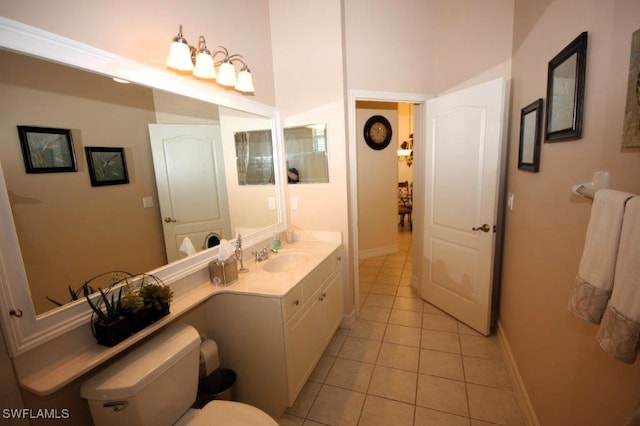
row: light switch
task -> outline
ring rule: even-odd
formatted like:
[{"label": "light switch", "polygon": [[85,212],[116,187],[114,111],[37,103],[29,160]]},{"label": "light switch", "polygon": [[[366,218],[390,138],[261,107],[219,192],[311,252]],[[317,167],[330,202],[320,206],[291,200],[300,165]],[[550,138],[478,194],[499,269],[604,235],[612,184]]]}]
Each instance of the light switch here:
[{"label": "light switch", "polygon": [[299,199],[297,196],[293,196],[292,198],[291,196],[291,209],[294,210],[298,210],[299,208]]},{"label": "light switch", "polygon": [[146,197],[143,197],[142,202],[143,200],[143,207],[146,208],[150,208],[154,206],[153,200],[154,199],[150,196]]},{"label": "light switch", "polygon": [[268,197],[268,208],[271,210],[275,210],[276,206],[275,197]]}]

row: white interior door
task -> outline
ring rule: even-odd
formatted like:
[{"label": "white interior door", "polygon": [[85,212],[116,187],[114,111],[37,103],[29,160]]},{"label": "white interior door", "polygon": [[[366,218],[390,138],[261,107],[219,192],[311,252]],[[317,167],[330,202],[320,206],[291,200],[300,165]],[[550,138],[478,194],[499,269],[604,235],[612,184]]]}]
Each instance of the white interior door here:
[{"label": "white interior door", "polygon": [[150,124],[149,129],[159,202],[162,220],[167,258],[171,262],[188,254],[180,250],[187,237],[197,252],[203,249],[205,237],[212,231],[222,238],[229,238],[230,226],[224,170],[224,165],[219,125],[194,125]]},{"label": "white interior door", "polygon": [[476,330],[486,335],[490,334],[494,249],[502,162],[505,85],[503,78],[435,98],[427,102],[427,128],[425,174],[424,243],[425,269],[422,275],[422,297]]}]

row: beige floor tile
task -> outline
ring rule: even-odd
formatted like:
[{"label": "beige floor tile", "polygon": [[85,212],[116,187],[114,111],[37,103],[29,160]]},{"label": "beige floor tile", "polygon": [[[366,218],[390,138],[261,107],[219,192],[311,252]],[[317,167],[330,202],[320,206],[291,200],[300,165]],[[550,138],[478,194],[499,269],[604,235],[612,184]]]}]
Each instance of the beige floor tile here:
[{"label": "beige floor tile", "polygon": [[324,355],[337,356],[347,336],[343,334],[334,334],[334,335],[324,352]]},{"label": "beige floor tile", "polygon": [[368,395],[365,402],[360,419],[359,425],[366,426],[408,426],[413,425],[414,411],[414,406],[409,404]]},{"label": "beige floor tile", "polygon": [[301,426],[305,424],[305,419],[288,414],[285,414],[282,418],[278,419],[277,420],[278,425],[281,426]]},{"label": "beige floor tile", "polygon": [[385,256],[381,256],[379,257],[375,257],[362,260],[359,262],[360,266],[375,266],[379,268],[380,267],[384,264]]},{"label": "beige floor tile", "polygon": [[414,372],[418,372],[419,354],[419,350],[418,348],[388,343],[383,343],[380,350],[377,362],[375,363],[378,365]]},{"label": "beige floor tile", "polygon": [[396,309],[407,310],[419,312],[422,312],[424,303],[421,299],[417,298],[409,297],[396,297],[396,299],[393,308]]},{"label": "beige floor tile", "polygon": [[365,306],[373,306],[389,308],[393,306],[395,299],[395,295],[390,295],[374,294],[372,291],[368,296],[366,301]]},{"label": "beige floor tile", "polygon": [[416,290],[408,284],[406,285],[400,285],[396,294],[396,296],[403,297],[415,298],[419,298],[419,297]]},{"label": "beige floor tile", "polygon": [[350,336],[373,340],[382,341],[387,325],[381,322],[368,321],[363,319],[357,319],[354,323],[349,333]]},{"label": "beige floor tile", "polygon": [[418,380],[418,387],[416,400],[416,404],[423,407],[441,411],[462,416],[469,416],[469,411],[464,382],[422,374],[420,374]]},{"label": "beige floor tile", "polygon": [[415,404],[416,392],[417,373],[380,366],[376,366],[374,372],[369,389],[369,394],[378,396],[406,403]]},{"label": "beige floor tile", "polygon": [[374,365],[341,358],[335,359],[335,361],[325,381],[325,384],[356,391],[366,393],[373,373]]},{"label": "beige floor tile", "polygon": [[286,412],[288,414],[299,417],[306,418],[312,406],[322,387],[322,384],[308,381],[303,387],[292,407],[288,408]]},{"label": "beige floor tile", "polygon": [[309,380],[322,383],[324,382],[336,358],[335,356],[329,356],[323,355],[320,359],[316,365],[309,378]]},{"label": "beige floor tile", "polygon": [[495,424],[496,423],[485,422],[481,420],[473,419],[471,419],[471,426],[494,426]]},{"label": "beige floor tile", "polygon": [[316,421],[328,425],[357,425],[364,402],[365,394],[349,390],[323,385],[312,407],[308,416],[309,420]]},{"label": "beige floor tile", "polygon": [[400,277],[398,276],[387,276],[380,274],[379,274],[375,280],[374,283],[380,285],[399,285]]},{"label": "beige floor tile", "polygon": [[380,348],[382,342],[365,339],[355,338],[350,336],[346,340],[339,354],[339,357],[362,362],[373,364],[376,362]]},{"label": "beige floor tile", "polygon": [[490,359],[497,359],[501,360],[502,356],[495,336],[491,336],[487,337],[483,336],[476,336],[461,334],[460,336],[461,350],[463,355],[471,356]]},{"label": "beige floor tile", "polygon": [[513,392],[469,383],[467,385],[470,413],[471,418],[499,424],[510,425],[524,425],[524,419],[517,403]]},{"label": "beige floor tile", "polygon": [[391,312],[391,308],[380,307],[376,306],[371,306],[367,305],[362,307],[360,311],[359,318],[366,320],[386,323],[388,320]]},{"label": "beige floor tile", "polygon": [[397,278],[399,279],[403,274],[404,269],[401,267],[393,267],[383,266],[378,274],[385,277],[392,277]]},{"label": "beige floor tile", "polygon": [[316,422],[309,420],[305,420],[303,424],[303,426],[326,426],[325,424]]},{"label": "beige floor tile", "polygon": [[376,294],[395,296],[397,292],[398,288],[398,286],[392,285],[376,284],[371,288],[371,293]]},{"label": "beige floor tile", "polygon": [[422,314],[420,312],[392,309],[390,317],[388,321],[390,325],[391,324],[401,325],[413,327],[420,328],[422,324]]},{"label": "beige floor tile", "polygon": [[424,306],[424,310],[423,308],[424,313],[447,315],[447,314],[435,306],[425,301]]},{"label": "beige floor tile", "polygon": [[451,379],[458,380],[464,380],[464,372],[462,359],[460,355],[458,354],[422,349],[420,352],[419,373]]},{"label": "beige floor tile", "polygon": [[401,287],[410,287],[412,284],[412,279],[411,274],[402,274],[404,275],[400,278],[399,285]]},{"label": "beige floor tile", "polygon": [[506,369],[502,360],[480,358],[464,356],[463,359],[465,376],[465,380],[469,383],[473,383],[488,386],[499,388],[507,390],[512,390],[512,386]]},{"label": "beige floor tile", "polygon": [[472,335],[473,336],[483,337],[483,335],[482,334],[463,323],[462,322],[458,322],[458,330],[460,334]]},{"label": "beige floor tile", "polygon": [[470,422],[469,418],[439,411],[421,407],[416,407],[415,416],[415,426],[469,426]]},{"label": "beige floor tile", "polygon": [[458,329],[457,320],[451,316],[445,315],[428,313],[424,313],[423,318],[422,327],[427,329],[457,333]]},{"label": "beige floor tile", "polygon": [[422,334],[421,347],[424,349],[429,349],[439,351],[454,353],[461,353],[459,335],[457,334],[432,330],[423,329]]},{"label": "beige floor tile", "polygon": [[420,343],[422,331],[420,328],[403,326],[402,325],[388,324],[383,341],[385,342],[392,343],[414,347],[420,347]]}]

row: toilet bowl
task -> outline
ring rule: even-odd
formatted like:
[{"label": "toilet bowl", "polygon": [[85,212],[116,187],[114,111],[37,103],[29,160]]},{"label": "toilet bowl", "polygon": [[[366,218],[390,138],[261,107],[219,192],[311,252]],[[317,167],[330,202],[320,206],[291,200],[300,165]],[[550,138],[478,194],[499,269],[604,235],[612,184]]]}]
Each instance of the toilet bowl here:
[{"label": "toilet bowl", "polygon": [[81,396],[87,400],[95,426],[110,425],[152,426],[165,425],[252,425],[278,426],[269,415],[255,407],[239,402],[214,400],[198,410],[190,409],[196,398],[198,385],[200,340],[197,330],[187,324],[177,323],[169,326],[82,384],[81,389]]}]

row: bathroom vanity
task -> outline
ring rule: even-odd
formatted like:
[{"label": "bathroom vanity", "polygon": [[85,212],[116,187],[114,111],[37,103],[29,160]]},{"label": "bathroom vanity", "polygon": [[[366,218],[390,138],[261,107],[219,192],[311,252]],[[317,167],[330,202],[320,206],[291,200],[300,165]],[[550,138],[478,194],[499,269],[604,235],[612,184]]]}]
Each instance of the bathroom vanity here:
[{"label": "bathroom vanity", "polygon": [[233,369],[237,374],[237,400],[251,404],[279,419],[287,408],[292,405],[312,372],[343,318],[343,291],[340,243],[297,242],[262,262],[249,264],[249,273],[241,274],[239,282],[209,300],[206,305],[207,317],[212,337],[218,344],[222,366]]}]

